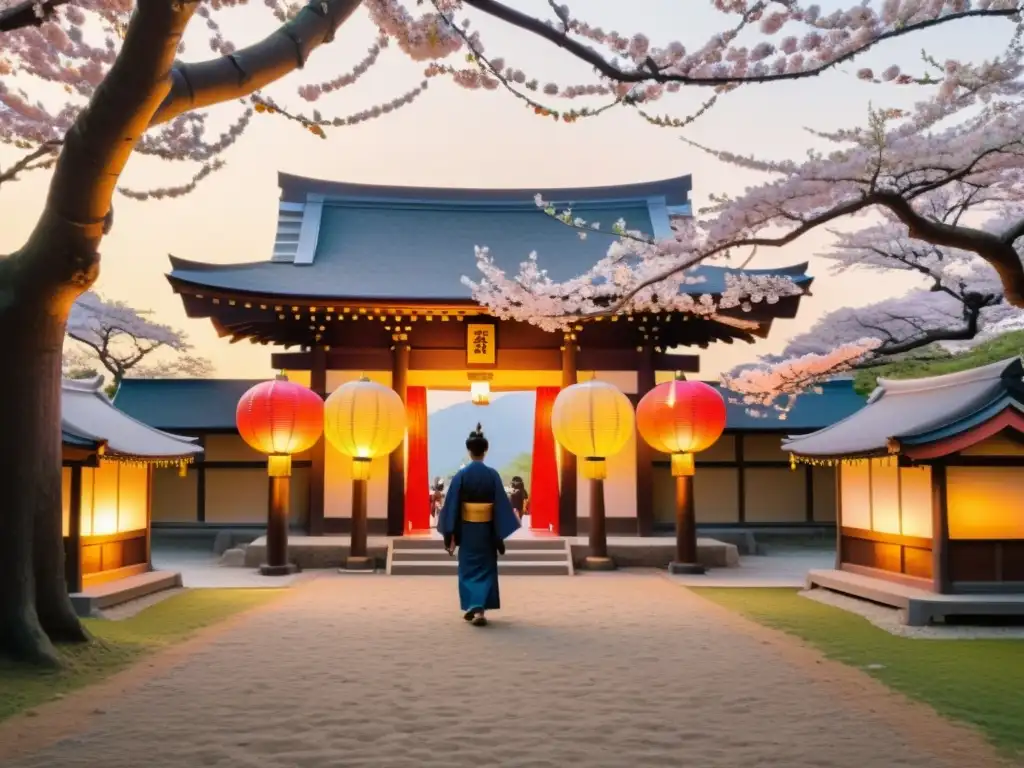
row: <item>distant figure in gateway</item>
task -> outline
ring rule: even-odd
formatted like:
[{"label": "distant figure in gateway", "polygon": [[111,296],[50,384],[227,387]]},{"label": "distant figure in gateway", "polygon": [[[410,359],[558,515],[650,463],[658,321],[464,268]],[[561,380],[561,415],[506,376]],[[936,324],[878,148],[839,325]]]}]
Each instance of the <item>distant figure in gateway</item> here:
[{"label": "distant figure in gateway", "polygon": [[449,486],[438,520],[438,530],[444,538],[445,548],[451,556],[458,547],[458,571],[459,593],[463,618],[476,626],[486,626],[486,611],[500,609],[497,556],[505,552],[504,540],[520,528],[520,522],[513,509],[498,472],[483,463],[489,444],[479,424],[465,442],[471,461],[456,473]]}]

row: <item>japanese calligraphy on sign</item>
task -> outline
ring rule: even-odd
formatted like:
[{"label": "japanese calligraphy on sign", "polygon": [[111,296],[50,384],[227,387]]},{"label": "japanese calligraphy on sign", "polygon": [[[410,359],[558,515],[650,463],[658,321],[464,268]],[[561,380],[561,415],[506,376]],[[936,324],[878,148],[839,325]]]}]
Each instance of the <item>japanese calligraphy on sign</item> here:
[{"label": "japanese calligraphy on sign", "polygon": [[471,365],[493,365],[496,361],[495,328],[492,324],[477,324],[469,323],[467,327],[467,363]]}]

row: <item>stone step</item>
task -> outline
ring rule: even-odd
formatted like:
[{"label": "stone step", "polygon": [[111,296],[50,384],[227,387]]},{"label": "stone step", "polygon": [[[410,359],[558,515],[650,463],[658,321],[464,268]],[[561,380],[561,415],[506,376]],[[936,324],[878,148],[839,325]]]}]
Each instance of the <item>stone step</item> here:
[{"label": "stone step", "polygon": [[86,617],[96,617],[103,610],[162,591],[182,587],[181,573],[169,571],[150,571],[133,575],[88,587],[81,592],[70,595],[72,605],[79,616]]},{"label": "stone step", "polygon": [[[562,576],[573,575],[568,562],[530,562],[499,560],[498,571],[501,576],[523,575],[542,576]],[[457,562],[453,559],[449,561],[420,560],[392,562],[390,570],[390,575],[424,575],[457,576]]]},{"label": "stone step", "polygon": [[[507,549],[505,555],[501,556],[499,560],[521,562],[525,561],[540,562],[564,562],[569,557],[565,551],[527,549]],[[425,561],[445,561],[449,559],[457,562],[457,559],[449,555],[443,548],[415,550],[405,550],[394,548],[392,555],[393,562]]]},{"label": "stone step", "polygon": [[[525,537],[521,538],[513,537],[505,540],[506,551],[519,550],[535,550],[564,551],[566,547],[566,540],[555,537],[550,538],[538,537]],[[437,537],[399,537],[391,541],[394,551],[427,550],[439,549],[443,552],[443,541]]]}]

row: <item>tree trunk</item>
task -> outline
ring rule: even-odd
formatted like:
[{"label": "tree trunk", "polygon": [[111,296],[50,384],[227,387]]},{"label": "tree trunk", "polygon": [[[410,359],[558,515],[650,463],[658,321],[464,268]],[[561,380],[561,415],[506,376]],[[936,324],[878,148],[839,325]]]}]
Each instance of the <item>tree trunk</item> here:
[{"label": "tree trunk", "polygon": [[[7,370],[0,378],[0,434],[5,438],[0,447],[0,486],[5,497],[0,512],[0,653],[18,660],[47,665],[60,664],[56,651],[45,631],[37,607],[36,578],[41,575],[38,603],[45,611],[46,623],[59,630],[60,637],[83,637],[83,630],[73,612],[65,616],[65,602],[70,610],[63,570],[61,479],[61,352],[69,302],[59,288],[34,279],[32,244],[0,263],[0,330],[5,338],[4,358]],[[37,575],[33,564],[37,563],[44,571]]]}]

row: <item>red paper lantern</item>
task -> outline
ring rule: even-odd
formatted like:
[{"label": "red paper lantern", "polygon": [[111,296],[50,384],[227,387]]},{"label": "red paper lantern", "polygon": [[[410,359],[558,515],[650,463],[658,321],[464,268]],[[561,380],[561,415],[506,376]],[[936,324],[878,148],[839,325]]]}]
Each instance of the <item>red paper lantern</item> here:
[{"label": "red paper lantern", "polygon": [[709,385],[695,381],[676,380],[658,385],[643,397],[637,407],[637,427],[645,441],[655,450],[672,455],[672,468],[674,476],[693,475],[693,454],[708,448],[718,440],[726,427],[726,404],[720,393]]},{"label": "red paper lantern", "polygon": [[[274,457],[288,457],[311,448],[321,436],[323,429],[323,400],[308,388],[289,381],[282,376],[274,380],[260,383],[251,388],[240,398],[236,411],[236,424],[242,438],[253,448],[272,457],[270,469],[274,473]],[[290,469],[290,462],[277,461],[282,465],[287,463],[289,468],[281,467],[283,471]]]}]

